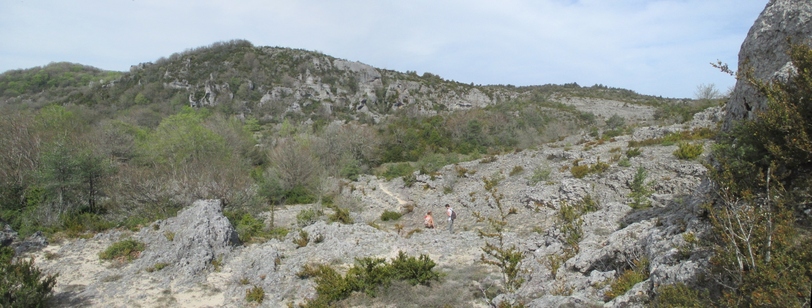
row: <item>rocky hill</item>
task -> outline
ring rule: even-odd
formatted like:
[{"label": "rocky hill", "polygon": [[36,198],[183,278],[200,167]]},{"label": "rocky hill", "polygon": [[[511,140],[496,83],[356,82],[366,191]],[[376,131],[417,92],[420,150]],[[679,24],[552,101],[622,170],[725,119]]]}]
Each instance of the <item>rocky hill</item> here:
[{"label": "rocky hill", "polygon": [[198,107],[214,107],[242,117],[252,117],[265,121],[281,121],[287,114],[295,114],[311,120],[326,119],[359,120],[367,117],[376,122],[396,111],[406,109],[426,115],[450,111],[486,107],[517,100],[534,101],[556,101],[576,97],[598,98],[623,104],[657,106],[682,102],[675,99],[641,95],[628,90],[603,86],[581,87],[576,84],[517,87],[506,85],[477,85],[455,82],[427,72],[419,76],[414,72],[400,72],[376,68],[363,63],[336,58],[316,52],[290,48],[254,46],[248,41],[236,40],[188,50],[157,61],[133,65],[128,73],[105,72],[89,67],[59,63],[40,68],[7,72],[0,76],[0,104],[11,105],[27,104],[36,106],[56,101],[62,104],[111,104],[118,109],[161,102]]}]

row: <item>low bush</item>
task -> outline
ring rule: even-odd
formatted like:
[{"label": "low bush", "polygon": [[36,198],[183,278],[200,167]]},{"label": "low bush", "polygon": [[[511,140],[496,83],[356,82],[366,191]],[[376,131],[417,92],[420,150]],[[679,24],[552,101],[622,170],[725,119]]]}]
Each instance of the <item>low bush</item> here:
[{"label": "low bush", "polygon": [[159,271],[168,266],[170,264],[163,262],[159,262],[150,267],[147,268],[146,271],[149,272]]},{"label": "low bush", "polygon": [[44,275],[38,268],[34,266],[34,260],[14,260],[14,250],[8,246],[0,247],[0,307],[45,307],[51,296],[53,288],[56,284],[57,275]]},{"label": "low bush", "polygon": [[627,146],[635,148],[643,146],[661,145],[666,146],[675,144],[681,141],[688,141],[714,138],[717,133],[709,128],[701,127],[703,128],[696,128],[692,130],[687,130],[671,133],[663,137],[640,140],[630,140]]},{"label": "low bush", "polygon": [[103,260],[114,260],[112,259],[130,261],[140,256],[140,254],[145,248],[144,243],[133,239],[129,239],[114,243],[106,249],[99,253],[99,258]]},{"label": "low bush", "polygon": [[229,220],[235,228],[241,241],[245,243],[249,243],[271,238],[282,239],[287,235],[288,230],[284,228],[278,228],[268,229],[264,222],[249,213],[242,211],[226,211],[224,214]]},{"label": "low bush", "polygon": [[409,162],[390,164],[383,173],[382,176],[387,180],[391,180],[398,177],[403,177],[413,173],[415,170]]},{"label": "low bush", "polygon": [[391,260],[391,265],[395,278],[406,281],[412,285],[422,284],[423,285],[428,285],[433,280],[439,280],[439,274],[432,269],[436,266],[436,263],[428,257],[428,255],[423,254],[416,258],[413,256],[408,256],[404,251],[399,251],[397,258]]},{"label": "low bush", "polygon": [[703,153],[703,149],[704,145],[701,143],[692,144],[687,142],[680,142],[678,145],[678,149],[673,152],[676,157],[683,160],[690,160],[695,158],[699,156]]},{"label": "low bush", "polygon": [[514,166],[514,167],[509,174],[510,176],[514,176],[522,173],[523,171],[524,173],[524,168],[521,166]]},{"label": "low bush", "polygon": [[293,240],[296,245],[297,243],[298,248],[305,247],[310,242],[309,233],[304,230],[300,230],[299,234],[299,238],[297,238]]},{"label": "low bush", "polygon": [[632,158],[638,156],[640,156],[642,153],[643,152],[639,149],[641,148],[633,147],[631,148],[629,148],[625,153],[627,157],[628,158]]},{"label": "low bush", "polygon": [[256,286],[253,287],[253,288],[246,290],[245,298],[247,302],[253,302],[262,303],[264,299],[265,293],[263,288]]},{"label": "low bush", "polygon": [[611,283],[610,287],[611,288],[604,293],[604,300],[609,301],[616,297],[625,293],[638,283],[648,279],[649,273],[648,265],[649,263],[647,259],[643,258],[634,261],[634,264],[632,268],[625,271],[616,279]]},{"label": "low bush", "polygon": [[682,283],[675,283],[677,284],[664,285],[657,288],[656,292],[656,296],[652,302],[652,307],[659,308],[698,308],[707,307],[707,300],[703,294],[696,290]]},{"label": "low bush", "polygon": [[611,166],[607,163],[601,162],[599,158],[595,165],[575,165],[569,169],[574,178],[582,178],[590,174],[596,173],[597,174],[605,172]]},{"label": "low bush", "polygon": [[85,232],[100,232],[115,227],[115,223],[107,219],[100,215],[93,213],[84,212],[82,213],[74,213],[64,214],[60,216],[60,221],[64,229],[71,235],[76,235]]},{"label": "low bush", "polygon": [[353,222],[352,217],[351,219],[349,209],[338,207],[340,206],[333,206],[334,213],[329,216],[329,221],[332,222],[337,222],[345,224],[352,224]]},{"label": "low bush", "polygon": [[382,221],[397,220],[401,218],[402,216],[402,214],[398,212],[386,210],[381,214],[381,219]]},{"label": "low bush", "polygon": [[368,296],[375,297],[379,292],[388,288],[393,280],[402,280],[414,285],[420,284],[429,285],[430,281],[439,279],[439,274],[432,270],[436,264],[426,255],[420,255],[419,258],[411,257],[400,251],[397,258],[388,263],[382,258],[365,258],[357,259],[354,265],[343,276],[330,266],[322,264],[318,265],[305,265],[296,275],[301,278],[315,277],[316,283],[316,297],[307,301],[305,307],[327,307],[336,302],[347,298],[354,292],[362,292]]},{"label": "low bush", "polygon": [[549,180],[551,174],[551,170],[549,167],[545,166],[540,166],[536,168],[535,168],[532,175],[529,180],[529,185],[534,185],[538,183],[538,182],[545,181]]},{"label": "low bush", "polygon": [[323,215],[322,211],[318,210],[310,209],[306,209],[300,211],[296,216],[297,220],[297,224],[301,227],[305,227],[314,223],[318,220],[319,216]]},{"label": "low bush", "polygon": [[590,166],[588,165],[577,165],[579,166],[574,166],[570,168],[570,171],[574,178],[582,178],[589,174],[590,172]]}]

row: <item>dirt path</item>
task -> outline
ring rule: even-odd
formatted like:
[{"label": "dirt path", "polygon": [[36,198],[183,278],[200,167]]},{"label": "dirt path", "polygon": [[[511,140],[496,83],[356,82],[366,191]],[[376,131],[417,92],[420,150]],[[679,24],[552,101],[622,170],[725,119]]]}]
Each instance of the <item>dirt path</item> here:
[{"label": "dirt path", "polygon": [[397,200],[399,205],[404,205],[408,203],[409,203],[409,201],[401,199],[401,198],[387,189],[386,186],[383,185],[383,182],[380,182],[378,185],[381,190],[382,191],[389,196],[394,198]]}]

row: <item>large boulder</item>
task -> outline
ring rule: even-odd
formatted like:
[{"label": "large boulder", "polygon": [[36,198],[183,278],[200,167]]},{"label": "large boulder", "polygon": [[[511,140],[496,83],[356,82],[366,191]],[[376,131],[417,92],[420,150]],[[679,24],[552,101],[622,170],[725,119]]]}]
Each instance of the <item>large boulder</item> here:
[{"label": "large boulder", "polygon": [[[754,77],[759,80],[766,80],[785,79],[792,70],[788,53],[788,38],[794,43],[812,44],[812,2],[792,0],[771,0],[750,29],[747,36],[740,49],[738,63],[739,70],[752,69]],[[747,81],[739,80],[735,86],[728,104],[728,111],[723,126],[723,130],[729,130],[735,120],[751,119],[756,112],[766,109],[766,101]]]},{"label": "large boulder", "polygon": [[221,200],[198,200],[190,207],[180,212],[176,217],[156,222],[153,226],[142,229],[138,237],[146,243],[148,247],[136,263],[146,267],[159,263],[164,263],[172,265],[169,270],[176,283],[198,282],[205,281],[205,271],[212,268],[213,264],[221,264],[226,256],[240,243],[237,232],[222,212]]}]

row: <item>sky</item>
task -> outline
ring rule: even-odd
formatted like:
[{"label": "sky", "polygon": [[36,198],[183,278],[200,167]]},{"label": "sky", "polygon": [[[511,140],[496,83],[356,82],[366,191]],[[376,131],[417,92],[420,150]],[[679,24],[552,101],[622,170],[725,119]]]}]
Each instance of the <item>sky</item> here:
[{"label": "sky", "polygon": [[235,39],[246,39],[256,46],[276,46],[318,51],[330,56],[397,71],[429,72],[448,80],[478,84],[509,84],[518,86],[573,83],[586,86],[598,84],[631,90],[643,94],[677,98],[693,98],[698,86],[712,84],[725,93],[736,80],[709,65],[719,60],[735,69],[741,44],[768,0],[420,0],[398,1],[364,0],[310,0],[288,1],[266,0],[0,0],[0,72],[43,66],[53,62],[73,62],[107,70],[128,71],[131,65],[154,61],[186,50]]}]

